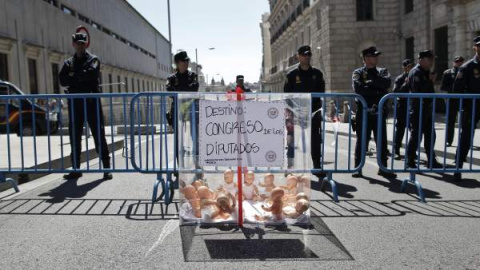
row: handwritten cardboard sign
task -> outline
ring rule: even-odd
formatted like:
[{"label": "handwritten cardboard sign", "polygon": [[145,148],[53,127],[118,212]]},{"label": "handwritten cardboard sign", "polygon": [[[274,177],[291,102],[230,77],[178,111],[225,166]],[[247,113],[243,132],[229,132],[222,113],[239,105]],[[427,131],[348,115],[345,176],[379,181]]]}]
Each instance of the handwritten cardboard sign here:
[{"label": "handwritten cardboard sign", "polygon": [[285,151],[285,102],[277,102],[248,101],[240,102],[217,101],[200,100],[199,145],[200,166],[239,166],[280,167],[284,165]]}]

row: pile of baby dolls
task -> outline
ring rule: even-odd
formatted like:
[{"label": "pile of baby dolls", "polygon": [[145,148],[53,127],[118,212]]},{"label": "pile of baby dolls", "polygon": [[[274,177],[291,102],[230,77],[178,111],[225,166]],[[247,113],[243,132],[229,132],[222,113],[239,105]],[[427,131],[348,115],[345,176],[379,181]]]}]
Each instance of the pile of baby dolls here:
[{"label": "pile of baby dolls", "polygon": [[[264,175],[263,182],[257,183],[254,172],[248,171],[245,175],[242,187],[242,194],[244,218],[245,222],[260,223],[269,223],[308,224],[310,215],[309,211],[310,177],[305,175],[289,175],[278,182],[284,182],[284,185],[276,185],[274,175],[270,173]],[[232,222],[236,223],[238,218],[237,214],[238,210],[236,205],[239,197],[237,184],[235,180],[235,173],[231,170],[225,170],[223,183],[212,189],[202,180],[196,180],[192,184],[183,186],[180,190],[181,194],[181,204],[180,215],[183,221],[189,222],[190,221],[203,223],[218,222],[227,223]]]}]

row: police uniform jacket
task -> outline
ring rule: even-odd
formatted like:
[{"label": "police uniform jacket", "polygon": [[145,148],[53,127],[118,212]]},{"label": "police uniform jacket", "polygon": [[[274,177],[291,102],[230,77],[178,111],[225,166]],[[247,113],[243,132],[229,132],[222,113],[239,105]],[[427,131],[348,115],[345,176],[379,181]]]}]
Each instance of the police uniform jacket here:
[{"label": "police uniform jacket", "polygon": [[178,72],[174,73],[167,78],[167,91],[176,92],[197,92],[199,88],[199,85],[197,80],[197,76],[194,72],[188,71],[184,73],[181,73],[177,71]]},{"label": "police uniform jacket", "polygon": [[99,86],[100,64],[98,57],[86,51],[82,57],[78,57],[76,54],[65,61],[59,75],[60,84],[65,87],[68,87],[68,93],[100,93]]},{"label": "police uniform jacket", "polygon": [[456,77],[453,88],[455,93],[480,93],[480,59],[476,57],[468,61],[463,65],[460,68]]},{"label": "police uniform jacket", "polygon": [[457,75],[459,69],[455,67],[448,69],[443,73],[441,88],[440,89],[449,93],[453,93],[453,84]]},{"label": "police uniform jacket", "polygon": [[370,69],[365,66],[357,69],[353,72],[352,78],[354,91],[358,94],[365,98],[366,101],[369,108],[373,108],[373,105],[378,105],[378,104],[382,97],[388,93],[388,89],[391,84],[391,76],[389,72],[386,68],[380,68],[376,67]]},{"label": "police uniform jacket", "polygon": [[[300,66],[287,74],[287,78],[284,87],[284,93],[325,93],[325,83],[324,79],[323,74],[318,68],[311,67],[307,70],[302,70]],[[312,113],[320,109],[322,105],[321,102],[321,98],[312,98]]]},{"label": "police uniform jacket", "polygon": [[409,74],[407,73],[402,73],[404,74],[400,75],[395,79],[393,91],[395,93],[408,93],[409,91],[409,87],[407,79]]}]

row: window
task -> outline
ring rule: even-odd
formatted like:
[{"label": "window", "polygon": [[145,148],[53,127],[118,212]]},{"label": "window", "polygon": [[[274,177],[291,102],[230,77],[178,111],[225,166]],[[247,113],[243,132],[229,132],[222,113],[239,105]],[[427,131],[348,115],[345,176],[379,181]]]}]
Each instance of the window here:
[{"label": "window", "polygon": [[43,0],[49,4],[54,5],[52,6],[58,7],[58,4],[57,0]]},{"label": "window", "polygon": [[413,11],[414,9],[414,1],[412,0],[404,0],[404,4],[405,14],[407,14]]},{"label": "window", "polygon": [[121,87],[122,85],[121,78],[118,74],[117,79],[117,89],[120,94],[121,91]]},{"label": "window", "polygon": [[405,57],[408,59],[414,60],[414,37],[410,37],[410,38],[405,39]]},{"label": "window", "polygon": [[140,81],[141,80],[137,79],[137,91],[140,92],[141,92],[140,87]]},{"label": "window", "polygon": [[145,82],[146,81],[142,80],[142,89],[144,93],[145,91]]},{"label": "window", "polygon": [[90,19],[88,17],[84,16],[79,13],[78,14],[78,19],[88,24],[90,24]]},{"label": "window", "polygon": [[133,76],[131,80],[132,92],[137,92],[135,90],[135,86],[134,79]]},{"label": "window", "polygon": [[[435,54],[437,57],[435,60],[435,70],[438,75],[443,74],[444,71],[449,68],[448,49],[448,26],[446,26],[439,28],[435,29],[434,36],[435,34]],[[441,80],[441,76],[437,76],[437,80]]]},{"label": "window", "polygon": [[108,79],[109,89],[110,93],[113,93],[113,85],[112,74],[108,74]]},{"label": "window", "polygon": [[61,10],[65,13],[73,16],[76,17],[75,11],[63,5],[61,6]]},{"label": "window", "polygon": [[356,2],[357,16],[357,21],[369,21],[373,20],[373,0],[357,0]]},{"label": "window", "polygon": [[129,92],[128,83],[128,79],[129,78],[125,77],[125,89],[127,94]]},{"label": "window", "polygon": [[30,59],[29,57],[28,61],[28,65],[29,85],[29,89],[31,94],[38,94],[38,90],[37,71],[37,64],[35,59]]},{"label": "window", "polygon": [[58,64],[54,63],[51,64],[52,71],[52,75],[53,91],[54,94],[60,94],[59,79],[58,75],[59,73],[59,68]]},{"label": "window", "polygon": [[102,29],[100,24],[97,23],[93,21],[91,21],[92,28],[93,27],[97,29],[100,30]]},{"label": "window", "polygon": [[0,80],[8,81],[9,80],[8,73],[8,59],[6,54],[0,53]]}]

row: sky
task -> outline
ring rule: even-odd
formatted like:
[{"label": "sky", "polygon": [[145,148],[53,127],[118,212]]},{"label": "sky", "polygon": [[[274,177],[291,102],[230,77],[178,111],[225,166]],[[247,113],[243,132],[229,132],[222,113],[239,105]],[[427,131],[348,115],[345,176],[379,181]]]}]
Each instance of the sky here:
[{"label": "sky", "polygon": [[[213,76],[217,82],[223,77],[226,83],[235,81],[236,75],[243,74],[246,82],[257,82],[259,79],[262,60],[262,40],[260,27],[261,15],[269,11],[268,0],[170,0],[173,54],[180,49],[186,50],[191,60],[195,62],[195,48],[198,48],[198,61],[203,67],[203,71],[210,83]],[[127,0],[134,7],[161,33],[168,39],[168,23],[167,0]],[[215,50],[208,50],[214,46]]]}]

